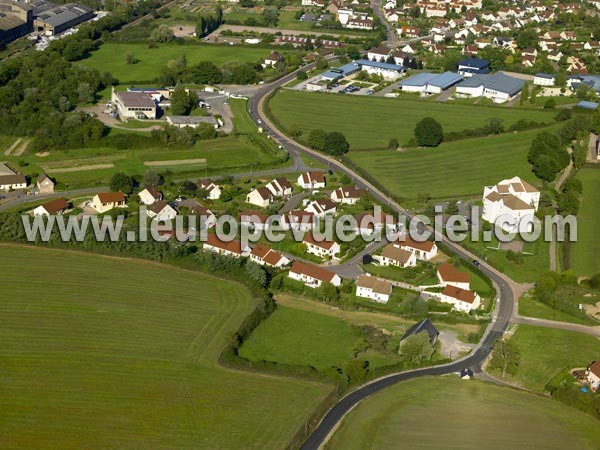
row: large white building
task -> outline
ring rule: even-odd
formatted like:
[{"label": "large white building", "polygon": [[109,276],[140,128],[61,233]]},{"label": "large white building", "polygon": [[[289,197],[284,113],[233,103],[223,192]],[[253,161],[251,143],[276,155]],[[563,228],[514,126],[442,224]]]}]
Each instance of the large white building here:
[{"label": "large white building", "polygon": [[476,75],[463,81],[456,86],[456,94],[460,97],[484,97],[492,99],[496,103],[503,103],[513,98],[520,93],[524,85],[525,81],[520,79],[508,76],[501,73],[497,73],[493,75]]},{"label": "large white building", "polygon": [[539,191],[521,178],[517,176],[510,179],[500,181],[497,185],[484,187],[482,218],[490,223],[495,224],[500,218],[502,222],[497,224],[507,232],[515,232],[521,230],[526,231],[530,230],[537,210],[539,205],[540,195]]}]

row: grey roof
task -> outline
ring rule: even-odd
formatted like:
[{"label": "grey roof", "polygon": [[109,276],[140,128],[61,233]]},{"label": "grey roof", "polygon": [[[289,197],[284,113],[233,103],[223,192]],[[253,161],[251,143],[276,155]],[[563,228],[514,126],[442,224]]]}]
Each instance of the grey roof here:
[{"label": "grey roof", "polygon": [[366,66],[377,67],[382,69],[398,71],[401,71],[405,68],[401,65],[400,65],[389,63],[374,61],[372,61],[364,59],[359,60],[355,62],[361,66]]},{"label": "grey roof", "polygon": [[429,80],[435,78],[438,74],[423,72],[410,77],[400,83],[400,86],[423,86],[427,84]]},{"label": "grey roof", "polygon": [[48,24],[49,25],[55,27],[59,27],[67,23],[92,13],[93,10],[83,5],[75,3],[68,4],[57,6],[46,11],[38,15],[36,19]]},{"label": "grey roof", "polygon": [[322,74],[322,77],[326,78],[337,79],[341,78],[356,72],[360,70],[360,66],[354,62],[352,62],[337,68],[333,68]]},{"label": "grey roof", "polygon": [[465,80],[458,85],[458,87],[470,87],[474,88],[483,85],[485,88],[504,93],[506,93],[512,96],[519,92],[523,88],[525,81],[517,78],[511,77],[501,73],[497,73],[493,75],[479,75]]},{"label": "grey roof", "polygon": [[451,72],[445,72],[445,73],[438,75],[433,79],[429,80],[427,84],[432,86],[439,87],[445,89],[457,83],[463,79],[461,75]]},{"label": "grey roof", "polygon": [[216,124],[217,123],[216,119],[212,116],[170,116],[169,120],[174,124],[181,125],[196,125],[202,123]]},{"label": "grey roof", "polygon": [[415,335],[421,332],[427,332],[429,336],[429,341],[433,344],[439,334],[439,332],[436,328],[431,322],[428,318],[427,318],[422,321],[411,326],[402,337],[401,341],[412,335]]},{"label": "grey roof", "polygon": [[535,76],[536,77],[540,78],[551,79],[555,78],[555,75],[546,73],[536,73]]},{"label": "grey roof", "polygon": [[459,67],[463,66],[469,68],[482,69],[490,66],[490,61],[473,57],[460,61],[458,64]]},{"label": "grey roof", "polygon": [[30,3],[29,4],[33,9],[33,16],[36,17],[42,13],[46,11],[56,7],[57,5],[51,2],[44,0],[32,0],[28,2]]}]

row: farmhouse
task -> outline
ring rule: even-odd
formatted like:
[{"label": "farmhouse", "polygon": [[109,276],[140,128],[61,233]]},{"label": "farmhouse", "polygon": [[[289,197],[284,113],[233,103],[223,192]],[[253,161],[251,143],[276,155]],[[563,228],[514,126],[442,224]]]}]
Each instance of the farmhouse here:
[{"label": "farmhouse", "polygon": [[331,199],[333,202],[353,205],[357,203],[360,199],[366,195],[366,191],[362,189],[358,188],[354,186],[344,186],[333,191],[331,195]]},{"label": "farmhouse", "polygon": [[315,200],[309,203],[305,210],[307,212],[314,214],[314,216],[319,218],[323,218],[327,215],[336,213],[337,209],[334,203],[329,199],[322,199],[318,200]]},{"label": "farmhouse", "polygon": [[210,200],[216,200],[220,198],[221,194],[221,188],[215,183],[209,179],[203,179],[199,181],[198,185],[200,189],[205,190],[207,194],[206,198]]},{"label": "farmhouse", "polygon": [[288,265],[291,261],[286,257],[280,253],[275,251],[268,247],[262,244],[257,244],[252,250],[250,254],[250,259],[254,262],[258,264],[278,268]]},{"label": "farmhouse", "polygon": [[324,283],[330,283],[335,286],[340,286],[341,282],[341,278],[335,273],[311,264],[304,263],[296,260],[289,272],[289,277],[303,283],[308,287],[315,288],[320,286]]},{"label": "farmhouse", "polygon": [[392,290],[392,284],[388,281],[366,275],[358,276],[356,283],[356,296],[370,299],[380,303],[388,303]]},{"label": "farmhouse", "polygon": [[373,255],[374,260],[378,261],[381,266],[393,266],[401,268],[416,266],[417,259],[414,253],[397,247],[392,244],[388,244],[383,250],[381,255]]},{"label": "farmhouse", "polygon": [[491,75],[477,75],[467,79],[458,84],[456,88],[457,96],[480,97],[482,96],[491,99],[496,103],[502,103],[511,99],[521,92],[525,82],[524,80],[508,76],[501,73]]},{"label": "farmhouse", "polygon": [[14,173],[11,175],[0,175],[0,190],[9,191],[7,190],[25,189],[27,186],[27,180],[23,175]]},{"label": "farmhouse", "polygon": [[284,177],[278,177],[268,183],[265,187],[271,192],[273,196],[278,197],[289,197],[292,193],[292,187],[289,181]]},{"label": "farmhouse", "polygon": [[415,254],[416,258],[422,260],[430,260],[437,256],[438,249],[436,243],[431,241],[416,241],[409,237],[391,244],[401,249],[409,251]]},{"label": "farmhouse", "polygon": [[92,202],[92,207],[99,213],[104,213],[111,210],[116,207],[126,207],[126,202],[125,195],[121,192],[109,192],[107,193],[100,193],[93,197]]},{"label": "farmhouse", "polygon": [[45,174],[41,174],[37,179],[36,186],[38,194],[43,194],[54,193],[55,183]]},{"label": "farmhouse", "polygon": [[162,200],[162,194],[156,187],[152,186],[148,186],[138,193],[139,198],[141,203],[148,206],[153,204],[158,201]]},{"label": "farmhouse", "polygon": [[471,76],[486,74],[490,72],[490,61],[482,59],[472,57],[462,61],[458,63],[458,73],[466,78],[473,77]]},{"label": "farmhouse", "polygon": [[592,390],[597,392],[600,388],[600,361],[593,361],[586,369],[586,378],[589,383]]},{"label": "farmhouse", "polygon": [[46,216],[63,214],[67,210],[69,206],[67,200],[63,198],[60,198],[36,207],[33,212],[34,216]]},{"label": "farmhouse", "polygon": [[458,271],[455,267],[448,263],[444,263],[438,267],[437,276],[440,283],[444,287],[448,286],[452,286],[467,290],[471,289],[470,288],[470,277],[468,273]]},{"label": "farmhouse", "polygon": [[147,215],[154,220],[159,221],[169,221],[174,219],[177,215],[177,211],[166,202],[167,201],[159,200],[149,206],[147,210]]},{"label": "farmhouse", "polygon": [[306,233],[303,239],[303,243],[306,245],[308,253],[315,255],[322,258],[335,258],[339,253],[341,249],[339,244],[337,242],[324,239],[320,241],[316,240],[312,233]]},{"label": "farmhouse", "polygon": [[301,188],[306,189],[317,189],[324,188],[326,184],[325,179],[323,172],[319,171],[314,171],[312,172],[306,172],[301,174],[297,179],[297,183]]},{"label": "farmhouse", "polygon": [[556,81],[556,76],[552,74],[544,73],[537,73],[534,78],[533,83],[534,85],[543,86],[554,86]]},{"label": "farmhouse", "polygon": [[504,219],[501,226],[505,231],[512,232],[518,231],[520,227],[525,227],[530,228],[534,219],[534,215],[538,208],[540,196],[540,192],[528,183],[518,177],[513,178],[500,181],[497,185],[484,187],[482,218],[487,221],[493,224],[500,218]]},{"label": "farmhouse", "polygon": [[407,338],[414,335],[425,332],[428,334],[430,344],[433,346],[437,341],[439,335],[439,331],[437,329],[430,320],[427,318],[413,325],[408,329],[402,337],[400,341],[402,342]]},{"label": "farmhouse", "polygon": [[121,120],[136,119],[157,119],[157,106],[155,102],[149,94],[145,92],[128,91],[120,92],[115,91],[113,86],[111,100],[116,106]]},{"label": "farmhouse", "polygon": [[248,256],[251,250],[249,246],[243,245],[239,240],[223,241],[214,234],[208,234],[206,242],[203,245],[204,250],[210,251],[225,256],[229,256],[237,258]]},{"label": "farmhouse", "polygon": [[426,293],[444,303],[452,304],[454,309],[464,312],[469,313],[471,310],[479,308],[481,304],[481,300],[478,294],[472,291],[459,288],[454,286],[448,285],[443,289],[442,293]]},{"label": "farmhouse", "polygon": [[269,206],[272,202],[273,196],[270,190],[265,187],[261,187],[252,190],[246,197],[246,203],[252,204],[264,208]]}]

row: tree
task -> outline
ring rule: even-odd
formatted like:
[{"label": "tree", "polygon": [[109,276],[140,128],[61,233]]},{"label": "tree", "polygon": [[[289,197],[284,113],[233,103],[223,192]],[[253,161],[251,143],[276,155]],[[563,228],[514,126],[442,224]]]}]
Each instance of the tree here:
[{"label": "tree", "polygon": [[258,78],[255,70],[253,64],[248,63],[238,65],[233,69],[230,81],[235,84],[252,84],[257,82]]},{"label": "tree", "polygon": [[579,194],[575,191],[567,191],[559,194],[557,201],[559,212],[562,216],[571,215],[577,215],[579,210],[580,202]]},{"label": "tree", "polygon": [[494,117],[487,119],[486,124],[484,128],[485,129],[487,134],[501,134],[504,130],[505,129],[503,120],[499,118],[495,118]]},{"label": "tree", "polygon": [[112,176],[110,187],[112,191],[119,191],[125,194],[130,194],[133,190],[133,181],[131,177],[126,174],[122,172],[117,172]]},{"label": "tree", "polygon": [[547,100],[546,101],[544,104],[544,109],[553,109],[556,107],[556,103],[555,99],[551,98]]},{"label": "tree", "polygon": [[422,332],[410,336],[400,343],[399,354],[407,361],[414,364],[419,365],[425,360],[429,360],[432,357],[434,350],[429,340],[429,334],[426,332]]},{"label": "tree", "polygon": [[202,61],[191,67],[190,72],[191,78],[195,83],[202,84],[216,84],[221,83],[223,79],[223,75],[221,71],[213,62],[209,61]]},{"label": "tree", "polygon": [[130,51],[131,52],[127,52],[125,56],[126,64],[133,64],[137,63],[137,59],[135,57],[134,53]]},{"label": "tree", "polygon": [[339,300],[339,293],[337,288],[332,284],[328,282],[323,282],[315,291],[321,300],[327,303],[336,302]]},{"label": "tree", "polygon": [[158,27],[151,32],[150,39],[155,42],[162,43],[170,42],[173,38],[173,32],[168,26],[163,24]]},{"label": "tree", "polygon": [[427,117],[418,122],[414,131],[415,138],[419,146],[430,147],[436,147],[443,141],[443,132],[441,124],[431,117]]},{"label": "tree", "polygon": [[279,11],[277,7],[273,6],[268,6],[270,7],[265,8],[262,15],[263,20],[263,24],[267,27],[277,27],[278,21]]},{"label": "tree", "polygon": [[154,170],[153,169],[149,169],[144,173],[143,180],[145,185],[152,186],[156,186],[162,183],[162,178],[160,174]]},{"label": "tree", "polygon": [[528,99],[529,91],[529,83],[527,82],[526,81],[521,91],[520,99],[519,101],[521,106],[523,106],[527,100]]},{"label": "tree", "polygon": [[193,110],[196,105],[196,101],[192,98],[191,92],[187,93],[185,89],[181,84],[177,84],[172,95],[171,99],[172,103],[171,104],[172,114],[176,116],[187,115]]},{"label": "tree", "polygon": [[339,132],[331,132],[326,135],[323,151],[331,155],[339,156],[345,153],[349,150],[349,144],[343,134]]},{"label": "tree", "polygon": [[388,149],[396,150],[399,146],[399,142],[397,138],[391,138],[388,145]]},{"label": "tree", "polygon": [[250,262],[246,265],[246,269],[251,279],[258,283],[259,285],[263,287],[267,285],[268,279],[267,274],[262,266],[254,262]]},{"label": "tree", "polygon": [[316,150],[323,151],[325,147],[325,141],[328,134],[322,129],[313,129],[309,134],[307,140],[309,147]]},{"label": "tree", "polygon": [[502,377],[506,377],[506,374],[514,375],[517,373],[520,363],[520,353],[518,347],[512,341],[512,340],[498,339],[494,346],[490,363],[490,369],[502,370]]},{"label": "tree", "polygon": [[296,78],[299,80],[304,80],[308,79],[308,76],[306,72],[302,70],[301,70],[297,72]]},{"label": "tree", "polygon": [[528,47],[536,47],[538,39],[537,33],[535,29],[527,29],[529,30],[524,30],[520,32],[517,36],[516,41],[517,45],[520,49],[524,49]]}]

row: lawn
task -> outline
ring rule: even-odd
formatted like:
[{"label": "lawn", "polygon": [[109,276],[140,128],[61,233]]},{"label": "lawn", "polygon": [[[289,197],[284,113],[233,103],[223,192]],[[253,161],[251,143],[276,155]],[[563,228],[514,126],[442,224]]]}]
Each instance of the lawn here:
[{"label": "lawn", "polygon": [[494,117],[504,119],[505,125],[510,125],[522,119],[553,124],[555,112],[493,106],[482,107],[448,103],[432,102],[409,98],[390,99],[373,97],[310,93],[288,90],[282,90],[271,99],[270,106],[273,114],[286,128],[297,127],[306,134],[317,128],[344,133],[349,142],[351,150],[381,148],[387,148],[390,138],[397,138],[401,144],[406,144],[412,138],[415,125],[421,119],[428,116],[433,117],[441,123],[445,131],[457,131],[476,128],[484,125],[487,119]]},{"label": "lawn", "polygon": [[476,381],[467,381],[447,377],[420,379],[399,383],[361,402],[344,420],[327,447],[331,450],[342,449],[376,449],[381,450],[402,448],[426,450],[431,449],[488,449],[493,450],[537,448],[561,450],[566,448],[597,449],[600,441],[600,422],[582,412],[543,397]]},{"label": "lawn", "polygon": [[[1,246],[0,262],[4,268],[0,276],[0,359],[2,363],[2,389],[0,393],[0,448],[283,448],[331,388],[326,385],[225,369],[217,365],[218,356],[227,341],[256,303],[242,286],[203,274],[185,271],[159,264],[38,248]],[[27,265],[27,280],[22,269],[24,260]]]},{"label": "lawn", "polygon": [[578,242],[573,243],[571,253],[571,267],[576,274],[582,276],[589,276],[600,271],[600,241],[596,236],[597,231],[596,227],[600,219],[600,211],[598,207],[600,204],[600,170],[593,168],[586,168],[579,170],[577,177],[583,182],[583,197],[579,215],[578,216]]},{"label": "lawn", "polygon": [[545,384],[565,369],[586,367],[593,361],[598,359],[600,352],[600,341],[592,336],[570,331],[525,325],[519,325],[517,330],[511,339],[516,343],[521,355],[521,362],[517,374],[512,379],[527,388],[538,391],[543,391]]},{"label": "lawn", "polygon": [[[97,51],[92,52],[90,57],[81,62],[86,66],[103,72],[107,70],[122,83],[149,82],[154,80],[162,68],[166,66],[169,61],[185,55],[189,66],[202,61],[210,61],[219,66],[233,62],[239,63],[248,62],[255,62],[262,59],[270,53],[271,49],[261,48],[253,48],[234,46],[225,46],[209,44],[192,44],[188,45],[162,44],[155,48],[149,48],[147,44],[141,43],[104,43]],[[138,62],[134,64],[127,64],[126,55],[129,51],[133,53]]]},{"label": "lawn", "polygon": [[348,155],[351,161],[400,199],[415,199],[421,194],[426,193],[433,198],[462,198],[470,196],[480,197],[484,186],[496,184],[500,180],[518,175],[533,184],[538,184],[527,160],[527,154],[532,141],[539,129],[515,134],[506,134],[481,138],[477,138],[445,143],[434,149],[411,149],[399,152],[390,150],[350,151]]},{"label": "lawn", "polygon": [[531,317],[580,324],[591,326],[600,325],[600,323],[588,317],[578,317],[562,311],[556,310],[534,298],[529,296],[521,296],[518,303],[519,310],[519,314],[527,317]]}]

